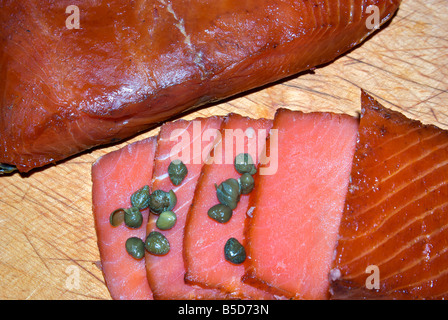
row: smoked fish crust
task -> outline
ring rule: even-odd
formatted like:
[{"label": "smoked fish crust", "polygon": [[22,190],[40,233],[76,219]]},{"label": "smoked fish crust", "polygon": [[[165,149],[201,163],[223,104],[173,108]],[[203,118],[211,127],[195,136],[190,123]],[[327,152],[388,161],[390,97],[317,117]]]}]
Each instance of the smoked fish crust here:
[{"label": "smoked fish crust", "polygon": [[145,0],[77,1],[80,18],[80,29],[66,27],[68,15],[65,9],[74,3],[68,0],[17,1],[4,0],[0,13],[0,75],[0,163],[8,164],[23,172],[59,161],[93,147],[117,142],[136,134],[185,111],[244,92],[332,61],[361,42],[375,30],[366,23],[371,14],[367,7],[372,4],[379,8],[381,25],[391,18],[398,8],[401,0],[269,0],[265,1],[247,0],[208,1],[204,0]]},{"label": "smoked fish crust", "polygon": [[448,187],[447,183],[448,171],[448,132],[432,125],[425,125],[418,121],[409,119],[402,114],[384,107],[363,91],[362,96],[362,112],[357,143],[344,211],[341,221],[335,257],[330,275],[331,299],[448,299]]}]

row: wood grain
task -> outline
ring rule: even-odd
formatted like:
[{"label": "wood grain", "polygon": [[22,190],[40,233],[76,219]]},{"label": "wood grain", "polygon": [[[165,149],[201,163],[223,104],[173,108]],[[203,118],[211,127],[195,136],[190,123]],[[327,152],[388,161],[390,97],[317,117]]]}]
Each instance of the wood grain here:
[{"label": "wood grain", "polygon": [[[273,117],[276,109],[282,107],[305,111],[332,111],[356,115],[360,110],[360,87],[364,89],[387,107],[400,111],[407,116],[448,129],[448,114],[445,103],[448,97],[448,8],[445,0],[404,0],[398,14],[388,26],[383,28],[366,42],[332,63],[278,83],[186,115],[187,119],[231,112],[254,117]],[[157,128],[118,145],[97,149],[27,175],[16,174],[0,178],[0,186],[2,193],[0,200],[0,299],[110,299],[99,265],[99,258],[91,206],[91,188],[90,171],[92,163],[101,155],[119,148],[125,144],[157,134]],[[78,271],[79,282],[72,282]]]}]

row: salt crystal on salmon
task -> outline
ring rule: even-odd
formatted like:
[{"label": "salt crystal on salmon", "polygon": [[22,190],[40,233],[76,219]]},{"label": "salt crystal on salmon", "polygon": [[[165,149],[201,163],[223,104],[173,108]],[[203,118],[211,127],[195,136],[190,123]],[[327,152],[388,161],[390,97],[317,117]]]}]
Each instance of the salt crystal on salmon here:
[{"label": "salt crystal on salmon", "polygon": [[[159,134],[154,171],[152,179],[152,190],[174,191],[177,198],[177,203],[173,210],[177,218],[174,227],[168,230],[159,230],[156,225],[159,216],[151,213],[147,227],[147,234],[152,231],[157,231],[163,234],[168,240],[170,244],[170,250],[166,255],[158,256],[146,252],[146,261],[148,280],[154,294],[154,299],[175,299],[179,300],[190,299],[223,299],[227,296],[215,289],[206,289],[184,283],[185,270],[183,256],[183,239],[185,222],[188,210],[192,202],[197,181],[200,175],[202,167],[214,145],[214,141],[219,132],[222,121],[222,117],[213,116],[208,118],[199,118],[191,121],[181,120],[166,123],[162,126]],[[188,173],[180,185],[176,186],[172,183],[168,174],[168,167],[173,160],[181,160],[187,168]]]},{"label": "salt crystal on salmon", "polygon": [[[305,113],[283,109],[278,109],[271,132],[276,132],[277,144],[266,143],[268,154],[278,154],[278,170],[273,174],[257,175],[255,182],[257,187],[250,200],[251,218],[246,230],[247,248],[246,270],[243,281],[287,298],[300,299],[327,299],[329,284],[328,278],[341,216],[343,211],[356,140],[358,120],[350,116],[327,113]],[[268,140],[273,138],[272,133]]]},{"label": "salt crystal on salmon", "polygon": [[208,164],[204,165],[194,196],[194,200],[190,209],[185,227],[184,246],[185,267],[187,271],[185,279],[188,283],[196,284],[206,288],[217,288],[228,294],[233,298],[248,299],[274,299],[274,296],[264,291],[243,283],[241,279],[244,273],[244,265],[231,263],[225,259],[224,247],[228,238],[235,238],[244,245],[244,228],[249,197],[248,195],[242,195],[237,206],[233,211],[230,220],[224,223],[219,223],[208,216],[208,210],[219,203],[215,186],[230,178],[237,179],[242,175],[236,171],[234,164],[235,157],[241,153],[249,153],[257,165],[260,153],[264,150],[266,138],[272,125],[272,120],[262,119],[253,119],[234,114],[230,114],[225,120],[221,130],[221,140],[214,150],[213,161]]},{"label": "salt crystal on salmon", "polygon": [[148,216],[148,210],[142,210],[143,218],[143,223],[140,228],[132,229],[122,224],[116,227],[111,226],[109,219],[111,213],[115,210],[121,208],[127,208],[131,207],[130,198],[133,193],[150,182],[153,170],[153,161],[156,148],[156,138],[153,137],[131,144],[121,149],[107,154],[98,159],[93,165],[92,172],[93,209],[102,269],[107,287],[113,299],[122,300],[149,300],[154,298],[147,280],[144,259],[137,260],[129,255],[125,247],[126,240],[131,237],[138,237],[144,241],[146,233],[145,227]]},{"label": "salt crystal on salmon", "polygon": [[407,118],[402,114],[385,108],[363,91],[362,96],[362,113],[359,130],[359,140],[357,144],[345,209],[341,222],[338,241],[333,268],[331,274],[331,290],[333,299],[448,299],[448,131]]}]

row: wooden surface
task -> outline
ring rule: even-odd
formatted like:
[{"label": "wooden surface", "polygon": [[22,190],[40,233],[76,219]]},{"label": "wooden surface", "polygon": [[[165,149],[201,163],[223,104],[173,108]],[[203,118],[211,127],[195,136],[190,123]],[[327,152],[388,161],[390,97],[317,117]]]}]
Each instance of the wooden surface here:
[{"label": "wooden surface", "polygon": [[[406,116],[448,129],[448,112],[446,103],[448,96],[448,2],[444,0],[404,0],[397,15],[389,25],[383,28],[366,42],[331,64],[276,84],[201,110],[188,115],[187,119],[215,114],[224,115],[231,111],[254,117],[273,117],[276,108],[283,107],[306,111],[334,111],[356,115],[360,109],[360,87],[365,89],[387,107],[403,112]],[[157,134],[158,128],[118,145],[95,150],[70,159],[55,166],[51,166],[28,175],[15,175],[0,178],[1,195],[0,203],[0,299],[110,299],[99,265],[99,258],[91,206],[91,188],[90,171],[92,163],[100,156],[133,141]]]}]

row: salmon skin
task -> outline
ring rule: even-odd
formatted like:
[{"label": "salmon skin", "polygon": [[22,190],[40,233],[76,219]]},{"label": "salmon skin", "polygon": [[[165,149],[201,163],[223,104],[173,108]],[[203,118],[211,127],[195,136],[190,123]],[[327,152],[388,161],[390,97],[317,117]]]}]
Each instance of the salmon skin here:
[{"label": "salmon skin", "polygon": [[340,219],[342,214],[356,141],[358,119],[345,115],[326,113],[305,113],[283,109],[279,109],[275,116],[273,126],[268,140],[277,139],[276,144],[271,141],[266,142],[267,154],[278,161],[277,170],[268,174],[260,175],[265,165],[261,165],[256,180],[256,190],[250,197],[250,219],[246,226],[246,235],[248,260],[246,260],[243,281],[278,295],[294,299],[327,299],[329,284],[328,280]]},{"label": "salmon skin", "polygon": [[341,222],[337,247],[331,276],[332,299],[448,299],[448,161],[448,132],[437,127],[406,118],[403,114],[385,108],[363,91],[362,96],[362,111],[358,139],[344,213]]},{"label": "salmon skin", "polygon": [[399,6],[400,0],[269,0],[265,1],[251,0],[208,1],[204,0],[177,1],[167,0],[148,0],[76,1],[80,19],[80,29],[71,28],[74,17],[64,12],[75,13],[70,0],[43,0],[39,2],[4,0],[0,12],[1,47],[0,123],[0,172],[10,172],[14,166],[22,172],[56,162],[90,148],[122,140],[184,111],[249,90],[331,61],[361,42],[375,30],[367,22],[373,12],[366,10],[370,4],[379,8],[381,24],[390,19]]},{"label": "salmon skin", "polygon": [[137,229],[131,229],[124,225],[113,227],[109,220],[110,214],[115,210],[121,208],[127,208],[131,207],[130,197],[134,192],[146,185],[150,181],[153,169],[153,163],[156,146],[156,137],[150,138],[131,144],[119,150],[110,153],[98,159],[92,167],[93,210],[102,269],[107,287],[113,299],[122,300],[153,300],[153,294],[149,286],[146,274],[145,261],[135,259],[128,254],[125,248],[125,241],[131,237],[138,237],[144,241],[146,234],[145,226],[148,219],[148,210],[143,210],[143,226]]},{"label": "salmon skin", "polygon": [[[199,118],[191,121],[180,120],[163,124],[159,134],[152,184],[152,190],[174,191],[177,198],[177,204],[173,209],[177,218],[174,227],[168,230],[159,230],[156,225],[158,216],[151,213],[147,227],[147,234],[152,231],[158,231],[165,235],[170,244],[170,250],[166,255],[158,256],[146,253],[146,258],[147,277],[155,299],[162,300],[174,299],[178,300],[193,299],[226,299],[226,295],[217,290],[203,288],[186,284],[184,280],[185,270],[183,256],[183,243],[184,229],[189,208],[193,200],[195,189],[202,167],[215,143],[222,121],[222,117]],[[181,184],[177,186],[173,185],[168,174],[168,167],[172,160],[180,159],[186,165],[188,172]]]},{"label": "salmon skin", "polygon": [[184,281],[207,288],[216,288],[234,298],[243,299],[276,299],[273,295],[246,284],[241,281],[244,271],[244,265],[236,265],[226,260],[224,254],[224,247],[228,238],[235,238],[244,245],[244,228],[248,206],[249,195],[242,195],[237,206],[233,211],[231,219],[225,223],[219,223],[208,216],[208,209],[219,203],[215,186],[230,178],[237,179],[241,176],[236,170],[234,164],[234,158],[241,153],[249,153],[254,161],[254,163],[258,163],[259,156],[264,150],[266,138],[272,125],[272,120],[264,119],[253,119],[234,114],[230,114],[225,120],[221,129],[221,140],[214,150],[213,161],[203,167],[194,195],[194,200],[188,213],[187,222],[185,226],[184,243],[184,253],[186,272]]}]

